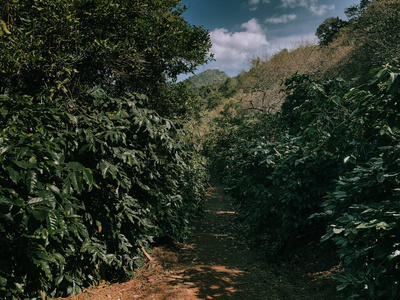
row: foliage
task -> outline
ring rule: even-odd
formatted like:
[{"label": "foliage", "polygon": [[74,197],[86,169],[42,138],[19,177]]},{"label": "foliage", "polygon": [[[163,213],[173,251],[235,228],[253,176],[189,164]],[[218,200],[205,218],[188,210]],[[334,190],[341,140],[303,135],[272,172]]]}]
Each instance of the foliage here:
[{"label": "foliage", "polygon": [[364,4],[359,8],[359,14],[351,22],[347,35],[350,36],[351,40],[354,45],[354,49],[346,59],[346,63],[339,67],[339,73],[345,78],[351,80],[357,80],[359,84],[363,83],[368,80],[368,74],[369,70],[388,63],[393,66],[400,67],[400,25],[398,21],[400,17],[400,0],[382,0],[380,1],[363,1]]},{"label": "foliage", "polygon": [[361,0],[359,5],[353,5],[348,8],[346,8],[345,13],[348,18],[352,20],[356,19],[363,13],[364,13],[368,6],[371,1],[372,3],[372,0]]},{"label": "foliage", "polygon": [[328,195],[325,205],[325,213],[332,221],[329,229],[324,239],[332,238],[339,247],[338,252],[344,261],[345,272],[336,278],[341,284],[337,289],[346,291],[347,299],[394,299],[399,296],[400,261],[399,252],[400,241],[398,237],[399,227],[399,197],[398,188],[400,181],[398,172],[399,168],[400,151],[399,146],[400,136],[398,110],[398,105],[400,81],[400,69],[387,67],[379,69],[374,79],[365,87],[351,90],[346,96],[352,107],[351,123],[353,132],[348,135],[354,148],[344,160],[353,159],[354,166],[340,177],[333,192]]},{"label": "foliage", "polygon": [[328,18],[317,28],[316,35],[318,37],[320,46],[321,45],[326,46],[333,42],[337,37],[341,30],[348,25],[348,22],[344,21],[337,17],[331,17],[329,18]]},{"label": "foliage", "polygon": [[[269,254],[276,255],[285,248],[286,241],[293,236],[308,234],[312,235],[322,229],[314,224],[320,220],[310,220],[309,216],[322,204],[324,195],[333,182],[330,178],[337,170],[335,164],[338,159],[329,158],[329,150],[313,137],[327,139],[327,132],[332,124],[326,124],[325,128],[320,124],[325,112],[336,108],[336,104],[330,98],[339,94],[348,86],[341,80],[330,81],[323,85],[312,82],[309,76],[295,75],[287,81],[287,92],[294,90],[282,107],[282,113],[278,115],[237,115],[233,117],[226,113],[218,122],[210,138],[208,148],[215,166],[223,176],[224,183],[231,189],[234,196],[248,214],[248,222],[253,230],[253,235],[267,238],[270,245]],[[287,118],[291,113],[297,122]],[[332,170],[323,176],[323,171],[328,169]],[[294,97],[298,98],[298,102],[290,101]],[[340,113],[334,113],[339,117]],[[320,119],[314,117],[319,115]],[[314,97],[314,101],[309,100]]]},{"label": "foliage", "polygon": [[180,141],[181,131],[170,121],[145,108],[148,99],[141,94],[127,94],[119,98],[111,97],[98,87],[78,100],[80,105],[68,106],[63,98],[51,101],[43,96],[36,97],[15,95],[1,96],[0,109],[1,119],[0,150],[0,296],[5,299],[39,299],[39,290],[52,297],[78,292],[82,286],[98,283],[102,279],[127,278],[132,275],[139,261],[140,247],[145,247],[155,238],[165,236],[181,240],[185,237],[188,218],[199,208],[203,193],[202,169],[200,158]]},{"label": "foliage", "polygon": [[163,237],[180,240],[185,238],[188,220],[201,205],[205,175],[202,158],[185,142],[183,130],[165,117],[181,120],[198,109],[195,99],[183,83],[176,83],[177,74],[191,72],[199,65],[208,61],[207,52],[211,45],[207,30],[186,23],[182,15],[185,9],[180,0],[106,0],[5,0],[0,3],[0,167],[0,299],[38,299],[40,291],[51,298],[77,292],[83,287],[104,280],[130,278],[140,261],[140,249]]},{"label": "foliage", "polygon": [[201,108],[199,111],[209,110],[213,110],[222,103],[223,99],[227,99],[232,97],[236,94],[237,90],[237,80],[234,78],[227,78],[223,83],[219,82],[212,84],[202,86],[198,88],[189,87],[197,97],[197,103],[201,103]]},{"label": "foliage", "polygon": [[358,87],[353,87],[340,78],[323,82],[314,81],[310,76],[296,74],[286,81],[286,98],[281,112],[273,115],[263,114],[245,115],[227,106],[210,135],[206,150],[212,158],[213,165],[218,171],[231,194],[247,214],[246,221],[250,228],[250,234],[266,249],[266,253],[276,255],[285,251],[289,241],[297,238],[306,239],[318,239],[328,227],[323,240],[332,240],[338,245],[338,253],[344,262],[344,272],[335,278],[340,282],[339,290],[344,290],[347,299],[394,299],[398,294],[400,262],[398,233],[399,228],[398,175],[400,149],[398,145],[400,140],[398,125],[398,105],[400,82],[399,69],[386,66],[373,71],[377,73],[369,83]]},{"label": "foliage", "polygon": [[5,0],[0,3],[0,16],[5,34],[0,35],[0,90],[9,94],[16,92],[33,96],[48,91],[53,99],[60,95],[76,102],[91,88],[99,86],[112,96],[117,96],[127,92],[136,92],[148,95],[150,100],[148,105],[157,109],[160,114],[169,113],[168,118],[175,115],[169,111],[181,110],[188,100],[187,95],[176,92],[170,82],[176,79],[177,74],[193,72],[197,66],[207,61],[207,52],[211,45],[207,30],[189,24],[181,17],[186,8],[181,6],[181,0],[143,0],[137,1],[121,0],[66,0]]},{"label": "foliage", "polygon": [[[267,94],[278,84],[283,81],[284,100],[280,111],[273,114],[249,113],[238,107],[228,106],[222,111],[208,137],[205,150],[221,179],[245,213],[250,235],[259,247],[264,248],[266,255],[278,255],[286,252],[291,242],[321,238],[327,248],[334,242],[343,265],[343,272],[333,277],[339,282],[338,290],[343,292],[346,299],[396,299],[400,297],[399,201],[399,129],[398,104],[400,83],[398,23],[400,6],[398,0],[364,1],[346,12],[352,14],[348,25],[334,41],[325,47],[305,47],[290,51],[285,50],[265,61],[255,60],[251,71],[239,75],[239,87],[250,93],[249,104],[255,103],[257,91],[265,101],[254,107],[263,108],[273,102],[275,94]],[[329,65],[330,57],[344,48],[343,55],[333,56],[334,63]],[[301,63],[312,59],[312,65],[302,68]],[[333,77],[332,74],[342,74],[348,81]],[[295,59],[305,54],[306,59]],[[380,67],[369,72],[372,67]]]},{"label": "foliage", "polygon": [[209,69],[199,74],[192,76],[185,81],[187,81],[190,88],[193,92],[197,92],[201,87],[206,86],[211,86],[216,84],[225,82],[230,77],[225,73],[216,69]]}]

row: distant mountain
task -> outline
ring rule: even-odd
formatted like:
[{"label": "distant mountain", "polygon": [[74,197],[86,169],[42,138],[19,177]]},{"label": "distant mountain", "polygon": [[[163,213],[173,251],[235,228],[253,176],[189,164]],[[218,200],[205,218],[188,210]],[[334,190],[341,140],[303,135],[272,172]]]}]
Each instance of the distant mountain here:
[{"label": "distant mountain", "polygon": [[195,90],[207,85],[213,85],[219,82],[223,83],[224,82],[229,78],[230,78],[227,74],[222,71],[221,71],[214,69],[209,69],[199,74],[192,76],[191,77],[187,79],[189,81],[191,88]]}]

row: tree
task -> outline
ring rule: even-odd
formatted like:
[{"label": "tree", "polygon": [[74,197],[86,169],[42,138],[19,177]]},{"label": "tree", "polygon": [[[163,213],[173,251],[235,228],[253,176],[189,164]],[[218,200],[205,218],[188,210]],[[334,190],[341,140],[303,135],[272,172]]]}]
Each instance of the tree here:
[{"label": "tree", "polygon": [[328,18],[317,28],[316,35],[318,37],[320,46],[321,45],[326,46],[335,40],[342,29],[348,25],[348,22],[342,20],[338,17],[331,17],[329,18]]},{"label": "tree", "polygon": [[0,6],[0,18],[9,32],[0,36],[0,89],[10,94],[18,91],[30,95],[41,93],[47,93],[54,97],[61,94],[74,101],[91,88],[99,86],[111,95],[119,95],[124,92],[137,92],[147,94],[151,100],[153,108],[161,106],[158,102],[163,101],[173,106],[173,101],[187,102],[187,99],[171,99],[174,87],[168,82],[175,80],[178,74],[191,72],[199,65],[208,61],[207,52],[211,45],[207,30],[187,23],[182,15],[186,8],[182,6],[180,0],[70,0],[66,1],[56,0],[4,0]]},{"label": "tree", "polygon": [[356,19],[365,11],[372,0],[361,0],[359,5],[354,5],[346,9],[345,12],[346,16],[350,19]]},{"label": "tree", "polygon": [[382,0],[369,2],[365,9],[352,23],[351,28],[355,36],[354,43],[355,48],[349,59],[349,65],[346,66],[344,72],[350,78],[358,78],[361,82],[369,77],[367,75],[369,70],[388,64],[396,67],[400,66],[400,24],[399,20],[400,16],[400,0]]}]

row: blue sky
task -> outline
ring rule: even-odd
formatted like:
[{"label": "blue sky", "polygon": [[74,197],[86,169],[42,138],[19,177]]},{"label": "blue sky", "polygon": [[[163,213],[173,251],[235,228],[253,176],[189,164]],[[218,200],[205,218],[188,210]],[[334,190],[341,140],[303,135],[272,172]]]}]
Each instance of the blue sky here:
[{"label": "blue sky", "polygon": [[[184,14],[185,19],[191,24],[203,27],[209,31],[213,46],[211,50],[217,60],[199,68],[196,74],[208,69],[218,69],[225,72],[230,76],[235,76],[248,67],[248,62],[254,58],[273,54],[284,48],[292,48],[302,41],[317,42],[315,32],[318,27],[326,18],[338,16],[343,19],[347,19],[344,13],[345,8],[359,3],[359,0],[181,0],[188,9]],[[179,76],[180,80],[188,77],[192,74]]]}]

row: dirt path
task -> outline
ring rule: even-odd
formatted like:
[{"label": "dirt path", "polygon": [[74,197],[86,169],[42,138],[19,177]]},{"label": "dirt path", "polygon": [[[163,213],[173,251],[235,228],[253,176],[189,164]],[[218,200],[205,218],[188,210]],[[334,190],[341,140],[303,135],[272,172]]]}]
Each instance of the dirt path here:
[{"label": "dirt path", "polygon": [[155,248],[151,254],[154,259],[141,269],[136,277],[131,281],[121,284],[106,285],[96,288],[87,290],[83,293],[67,298],[69,300],[85,300],[112,299],[117,300],[152,299],[156,300],[167,299],[254,299],[341,299],[335,293],[335,289],[331,282],[325,279],[316,280],[307,274],[324,271],[319,260],[324,261],[327,257],[320,257],[316,254],[307,254],[295,262],[281,262],[277,264],[267,263],[261,260],[258,255],[249,248],[237,223],[237,213],[233,205],[224,193],[222,187],[210,188],[205,213],[194,221],[191,235],[187,243],[177,245],[175,249]]}]

